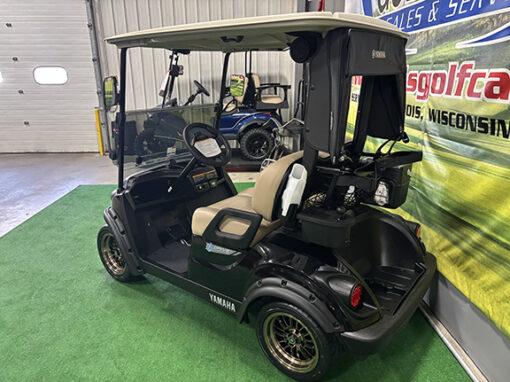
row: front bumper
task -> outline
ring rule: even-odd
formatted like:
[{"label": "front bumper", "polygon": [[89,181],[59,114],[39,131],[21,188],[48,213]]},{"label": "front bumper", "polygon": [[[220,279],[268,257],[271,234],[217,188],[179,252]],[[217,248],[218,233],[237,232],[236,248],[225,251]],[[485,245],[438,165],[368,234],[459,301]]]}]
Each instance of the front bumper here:
[{"label": "front bumper", "polygon": [[429,286],[436,269],[436,259],[432,254],[428,253],[424,256],[424,261],[426,270],[395,313],[394,315],[386,315],[372,325],[356,331],[346,332],[341,333],[341,340],[351,353],[362,355],[367,355],[375,353],[395,335],[410,319],[416,310],[427,290]]}]

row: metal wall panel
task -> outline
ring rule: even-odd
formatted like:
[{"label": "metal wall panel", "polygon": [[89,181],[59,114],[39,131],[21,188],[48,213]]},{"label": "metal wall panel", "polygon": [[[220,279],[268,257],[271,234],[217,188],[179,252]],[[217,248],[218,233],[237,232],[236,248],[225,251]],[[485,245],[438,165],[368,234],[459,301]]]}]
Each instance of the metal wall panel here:
[{"label": "metal wall panel", "polygon": [[[94,108],[97,104],[97,98],[85,4],[84,0],[56,0],[46,3],[34,0],[1,0],[0,27],[2,31],[0,39],[0,70],[3,80],[0,84],[0,152],[17,152],[98,151],[98,145],[94,115]],[[69,81],[63,85],[39,85],[34,81],[33,72],[37,66],[60,66],[66,69]]]},{"label": "metal wall panel", "polygon": [[[136,30],[196,22],[273,14],[293,13],[297,11],[297,0],[262,0],[257,1],[247,0],[94,0],[98,38],[100,42],[100,56],[104,75],[117,75],[119,68],[119,52],[116,47],[101,42],[105,37]],[[166,73],[168,62],[168,52],[160,49],[135,48],[128,51],[127,86],[127,109],[140,109],[152,107],[161,102],[161,98],[157,95],[159,87]],[[214,52],[194,52],[189,56],[181,56],[179,63],[184,66],[184,75],[177,80],[173,96],[177,97],[180,105],[195,91],[193,80],[199,80],[210,92],[212,97],[199,96],[194,103],[210,103],[217,100],[220,87],[222,60],[222,54]],[[288,52],[278,53],[259,52],[253,54],[253,64],[252,71],[259,74],[262,82],[279,82],[283,84],[294,84],[294,63],[290,58]],[[244,74],[244,53],[232,54],[228,73],[235,74]],[[289,91],[289,98],[292,104],[294,91]]]}]

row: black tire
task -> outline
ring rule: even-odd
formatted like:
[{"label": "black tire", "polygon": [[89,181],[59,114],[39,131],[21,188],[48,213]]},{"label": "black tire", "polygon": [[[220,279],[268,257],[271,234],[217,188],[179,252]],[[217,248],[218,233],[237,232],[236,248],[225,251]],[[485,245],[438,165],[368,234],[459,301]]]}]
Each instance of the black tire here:
[{"label": "black tire", "polygon": [[123,282],[130,282],[135,280],[139,277],[133,275],[130,271],[129,265],[125,260],[114,236],[109,226],[105,225],[99,231],[97,238],[97,243],[99,256],[105,268],[112,277],[117,280]]},{"label": "black tire", "polygon": [[[336,343],[333,336],[328,336],[308,314],[293,305],[283,302],[273,302],[263,307],[257,315],[256,331],[259,343],[266,356],[281,372],[298,381],[317,381],[325,377],[336,355]],[[293,322],[295,327],[290,327]]]},{"label": "black tire", "polygon": [[240,145],[241,153],[244,158],[248,160],[255,161],[260,161],[266,158],[271,152],[274,146],[274,138],[271,133],[267,130],[260,128],[252,128],[245,133],[242,137],[240,141]]},{"label": "black tire", "polygon": [[172,140],[163,141],[155,137],[156,128],[152,128],[141,131],[137,136],[134,141],[135,151],[136,155],[143,156],[153,154],[160,154],[165,152],[167,148],[173,145],[176,142]]}]

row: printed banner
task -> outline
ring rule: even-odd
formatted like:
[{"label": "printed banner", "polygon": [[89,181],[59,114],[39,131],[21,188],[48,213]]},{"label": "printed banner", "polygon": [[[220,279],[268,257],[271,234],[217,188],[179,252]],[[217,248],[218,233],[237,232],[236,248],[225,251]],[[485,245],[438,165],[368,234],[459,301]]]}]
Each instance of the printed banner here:
[{"label": "printed banner", "polygon": [[[399,212],[422,223],[424,240],[430,252],[436,255],[440,272],[447,278],[499,327],[510,338],[510,69],[510,0],[363,0],[358,11],[391,22],[411,35],[406,48],[408,68],[407,85],[406,130],[411,138],[410,148],[423,150],[423,161],[413,167],[414,175],[408,199]],[[359,79],[353,81],[353,100],[359,90]]]}]

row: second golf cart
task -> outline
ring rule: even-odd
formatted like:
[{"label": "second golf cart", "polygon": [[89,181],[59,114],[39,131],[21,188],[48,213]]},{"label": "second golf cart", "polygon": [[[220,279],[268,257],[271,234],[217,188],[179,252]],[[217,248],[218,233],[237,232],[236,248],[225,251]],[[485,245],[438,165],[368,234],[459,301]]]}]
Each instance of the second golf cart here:
[{"label": "second golf cart", "polygon": [[[406,53],[406,35],[388,23],[362,16],[323,12],[259,17],[191,24],[129,33],[106,39],[120,49],[120,89],[113,78],[106,79],[107,107],[118,104],[119,146],[123,149],[126,120],[144,116],[126,113],[126,74],[128,49],[142,47],[224,52],[224,62],[220,94],[215,110],[191,109],[183,115],[187,123],[181,140],[176,139],[164,157],[141,161],[120,151],[118,165],[118,186],[104,215],[107,224],[98,232],[98,249],[101,260],[112,277],[123,282],[128,282],[146,273],[152,274],[203,298],[244,322],[255,316],[256,333],[263,352],[278,369],[293,378],[306,381],[323,378],[342,350],[361,355],[374,353],[395,334],[413,315],[429,285],[436,268],[435,256],[427,252],[420,238],[420,226],[378,207],[397,208],[405,202],[413,163],[422,160],[420,151],[392,151],[394,143],[409,141],[404,129]],[[219,131],[230,54],[235,51],[288,50],[294,61],[306,64],[304,150],[282,157],[261,172],[254,187],[238,193],[224,167],[231,157],[229,144]],[[352,76],[363,76],[353,140],[346,139]],[[366,151],[365,144],[368,136],[382,139],[381,147],[374,152]],[[133,169],[137,172],[125,177]]]},{"label": "second golf cart", "polygon": [[[281,110],[289,107],[287,96],[290,85],[282,85],[278,83],[261,83],[258,74],[252,72],[252,52],[245,52],[245,75],[235,74],[230,77],[230,85],[226,90],[220,126],[220,131],[227,139],[238,143],[241,156],[245,159],[251,161],[260,161],[268,157],[274,147],[275,138],[272,131],[281,128],[282,124]],[[194,79],[195,92],[191,94],[184,104],[179,105],[174,93],[174,88],[178,78],[184,74],[184,67],[178,64],[180,56],[188,56],[191,52],[187,49],[173,49],[170,54],[167,73],[160,88],[159,94],[162,98],[161,105],[146,111],[148,116],[143,122],[143,126],[128,125],[130,139],[124,142],[128,149],[132,147],[139,157],[166,155],[166,149],[174,144],[176,138],[182,137],[182,133],[187,123],[180,115],[180,111],[191,105],[200,94],[209,97],[211,93],[199,82]],[[282,89],[283,96],[278,95],[278,89]]]}]

